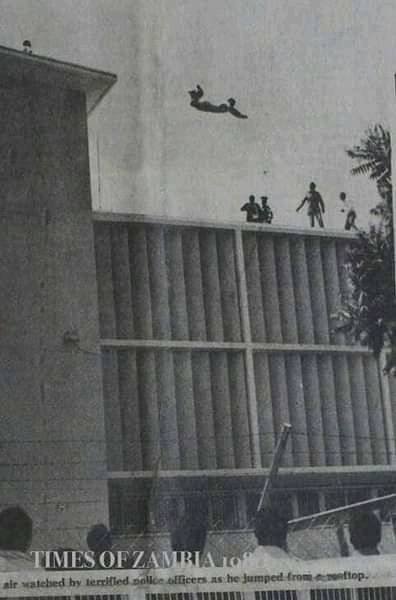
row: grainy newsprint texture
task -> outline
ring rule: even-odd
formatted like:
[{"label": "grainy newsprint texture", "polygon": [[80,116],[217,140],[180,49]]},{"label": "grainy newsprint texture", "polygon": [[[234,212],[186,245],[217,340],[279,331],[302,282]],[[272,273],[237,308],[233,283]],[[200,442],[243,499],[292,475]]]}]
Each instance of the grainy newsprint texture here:
[{"label": "grainy newsprint texture", "polygon": [[[0,571],[25,571],[26,579],[2,588],[5,596],[145,596],[146,600],[173,600],[178,593],[198,594],[199,600],[255,594],[255,600],[293,600],[308,593],[315,600],[347,600],[365,595],[383,600],[394,597],[390,566],[394,551],[396,386],[394,376],[396,332],[391,141],[395,110],[396,5],[358,0],[248,0],[0,0],[0,375]],[[51,569],[57,585],[42,585]]]}]

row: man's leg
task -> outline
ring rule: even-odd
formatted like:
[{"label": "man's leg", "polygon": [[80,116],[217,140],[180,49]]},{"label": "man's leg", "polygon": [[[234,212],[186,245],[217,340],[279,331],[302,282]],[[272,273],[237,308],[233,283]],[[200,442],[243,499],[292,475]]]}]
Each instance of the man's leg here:
[{"label": "man's leg", "polygon": [[355,221],[357,216],[355,211],[351,211],[349,217],[350,229],[353,229],[358,230],[358,226],[357,228]]},{"label": "man's leg", "polygon": [[321,212],[318,212],[316,216],[317,216],[317,219],[320,227],[323,228],[324,228],[324,223],[323,221]]}]

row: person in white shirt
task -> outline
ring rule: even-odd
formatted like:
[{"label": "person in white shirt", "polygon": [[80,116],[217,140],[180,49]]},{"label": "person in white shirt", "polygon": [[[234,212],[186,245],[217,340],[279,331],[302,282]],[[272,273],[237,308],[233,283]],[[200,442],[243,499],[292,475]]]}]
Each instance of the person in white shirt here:
[{"label": "person in white shirt", "polygon": [[290,561],[297,560],[289,556],[287,549],[287,540],[288,520],[284,513],[275,507],[270,507],[261,510],[256,516],[255,521],[254,532],[259,546],[253,551],[247,560],[250,566],[264,566],[272,562],[277,562],[285,560]]},{"label": "person in white shirt", "polygon": [[345,230],[349,231],[352,229],[357,230],[358,228],[355,223],[357,216],[356,212],[353,206],[347,200],[345,192],[341,192],[339,197],[344,206],[340,211],[346,213],[346,218],[344,228]]}]

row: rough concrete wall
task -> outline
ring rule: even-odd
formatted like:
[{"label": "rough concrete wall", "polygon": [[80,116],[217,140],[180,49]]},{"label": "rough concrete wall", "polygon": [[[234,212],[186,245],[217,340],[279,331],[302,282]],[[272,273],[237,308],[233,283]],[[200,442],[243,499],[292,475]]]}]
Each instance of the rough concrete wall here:
[{"label": "rough concrete wall", "polygon": [[[0,353],[0,396],[1,400],[0,441],[1,482],[0,495],[2,505],[22,504],[33,517],[35,534],[34,546],[78,545],[89,525],[107,518],[102,392],[98,338],[97,299],[90,198],[85,103],[83,95],[50,88],[50,81],[47,89],[38,89],[29,85],[0,89],[2,125],[0,173],[2,202],[0,213],[0,310],[1,318]],[[64,333],[75,330],[79,342],[64,343]]]}]

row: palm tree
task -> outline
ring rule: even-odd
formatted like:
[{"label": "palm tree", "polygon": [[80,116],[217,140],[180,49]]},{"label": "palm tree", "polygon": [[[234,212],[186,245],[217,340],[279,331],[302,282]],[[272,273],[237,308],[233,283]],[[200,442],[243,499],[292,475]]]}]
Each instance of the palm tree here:
[{"label": "palm tree", "polygon": [[361,138],[360,144],[346,150],[347,155],[358,162],[358,165],[351,169],[351,175],[365,174],[376,181],[379,194],[386,205],[386,208],[392,212],[391,151],[391,139],[390,132],[384,128],[381,124],[375,124],[374,126],[367,129],[365,133],[365,137]]}]

